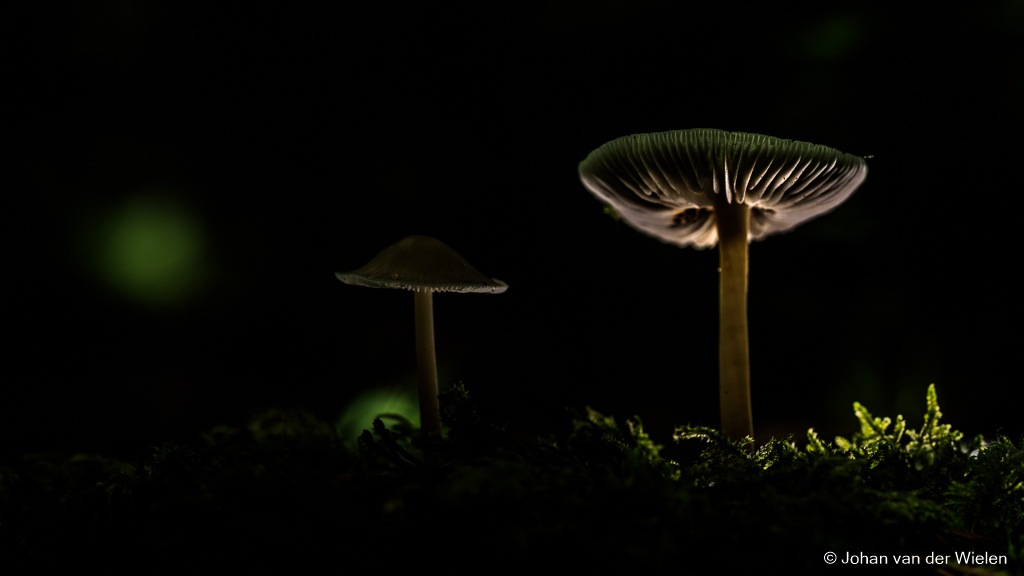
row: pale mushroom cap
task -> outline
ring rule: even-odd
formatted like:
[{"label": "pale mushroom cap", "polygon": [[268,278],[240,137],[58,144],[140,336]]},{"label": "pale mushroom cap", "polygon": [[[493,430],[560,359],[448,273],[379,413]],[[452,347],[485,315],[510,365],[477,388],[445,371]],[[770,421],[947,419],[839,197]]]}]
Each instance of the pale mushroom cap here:
[{"label": "pale mushroom cap", "polygon": [[614,209],[632,227],[668,243],[705,248],[717,244],[714,208],[716,198],[723,196],[729,203],[743,203],[752,207],[748,241],[785,231],[833,209],[846,200],[867,176],[865,159],[824,146],[754,134],[708,129],[691,129],[648,134],[632,134],[609,142],[590,153],[579,166],[579,178],[591,192]]},{"label": "pale mushroom cap", "polygon": [[337,272],[336,277],[344,283],[369,287],[406,289],[421,292],[466,292],[501,293],[507,289],[507,284],[484,275],[475,269],[455,251],[439,240],[427,236],[413,235],[405,238],[382,251],[363,267],[348,273]]}]

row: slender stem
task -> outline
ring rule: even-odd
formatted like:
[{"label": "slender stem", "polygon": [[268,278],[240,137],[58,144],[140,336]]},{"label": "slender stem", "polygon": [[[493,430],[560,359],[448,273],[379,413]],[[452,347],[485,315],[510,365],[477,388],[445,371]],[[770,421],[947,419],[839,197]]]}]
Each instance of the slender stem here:
[{"label": "slender stem", "polygon": [[749,207],[743,204],[732,204],[725,201],[721,196],[715,206],[720,256],[720,331],[719,362],[721,422],[724,433],[733,440],[739,440],[748,435],[753,436],[752,415],[750,393],[749,355],[746,302],[747,298]]},{"label": "slender stem", "polygon": [[428,291],[414,291],[416,350],[418,373],[418,392],[420,411],[421,429],[424,435],[434,434],[441,435],[442,429],[439,411],[437,370],[435,351],[432,300],[432,293]]}]

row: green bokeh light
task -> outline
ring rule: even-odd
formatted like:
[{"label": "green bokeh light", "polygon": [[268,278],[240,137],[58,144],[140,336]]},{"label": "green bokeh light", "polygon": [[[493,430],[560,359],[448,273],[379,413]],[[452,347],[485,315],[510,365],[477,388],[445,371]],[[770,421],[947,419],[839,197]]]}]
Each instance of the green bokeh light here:
[{"label": "green bokeh light", "polygon": [[831,16],[817,22],[804,31],[801,45],[804,55],[817,60],[832,61],[850,56],[859,46],[865,40],[866,34],[864,23],[858,16],[850,14]]},{"label": "green bokeh light", "polygon": [[194,213],[180,201],[170,196],[151,194],[140,194],[128,198],[99,219],[93,234],[92,260],[95,272],[104,283],[120,295],[136,302],[157,307],[181,304],[197,294],[205,275],[204,256],[206,241],[202,228]]},{"label": "green bokeh light", "polygon": [[364,429],[372,430],[373,419],[382,414],[400,414],[418,428],[420,424],[418,399],[415,389],[409,387],[383,386],[368,390],[348,404],[338,420],[337,428],[339,436],[346,443],[354,444]]}]

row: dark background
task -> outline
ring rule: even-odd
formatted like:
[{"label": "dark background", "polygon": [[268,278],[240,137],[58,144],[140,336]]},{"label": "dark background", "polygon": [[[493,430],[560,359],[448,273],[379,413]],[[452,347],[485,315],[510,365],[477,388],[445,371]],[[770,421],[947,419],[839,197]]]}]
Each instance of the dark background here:
[{"label": "dark background", "polygon": [[411,293],[341,285],[332,273],[357,268],[406,234],[431,234],[452,246],[477,268],[511,285],[505,295],[439,294],[434,299],[441,386],[457,381],[542,427],[565,406],[589,406],[620,418],[639,414],[660,444],[678,423],[717,425],[717,253],[664,245],[611,219],[579,182],[575,167],[591,150],[620,135],[704,126],[820,143],[870,158],[866,183],[834,213],[751,246],[749,311],[755,429],[761,438],[818,430],[827,439],[857,430],[850,404],[861,400],[876,416],[901,414],[919,428],[927,384],[935,382],[947,422],[970,434],[1019,433],[1021,309],[1017,278],[1022,114],[1022,2],[935,3],[906,14],[866,3],[742,4],[632,0],[511,5],[263,8],[249,3],[95,2],[39,15],[20,24],[29,39],[19,54],[26,76],[8,89],[23,99],[11,115],[26,130],[10,160],[24,180],[9,218],[6,370],[0,443],[5,460],[30,451],[96,451],[129,458],[150,445],[223,423],[242,425],[251,411],[294,406],[333,420],[370,389],[411,391],[415,380]]}]

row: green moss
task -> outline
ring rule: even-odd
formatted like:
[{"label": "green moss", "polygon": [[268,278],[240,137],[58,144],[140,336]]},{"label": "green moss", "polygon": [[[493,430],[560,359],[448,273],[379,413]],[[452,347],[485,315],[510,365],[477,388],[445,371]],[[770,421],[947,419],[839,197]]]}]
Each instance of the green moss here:
[{"label": "green moss", "polygon": [[[678,428],[673,442],[660,446],[646,433],[638,416],[620,423],[589,408],[569,411],[562,422],[538,439],[517,435],[517,422],[458,386],[440,398],[447,439],[422,446],[411,424],[401,418],[377,419],[351,451],[330,425],[304,412],[273,411],[257,415],[246,427],[217,427],[190,444],[164,444],[131,464],[92,456],[32,456],[0,471],[0,553],[9,567],[21,561],[38,568],[102,562],[158,572],[213,563],[230,572],[296,570],[324,565],[392,571],[430,565],[453,571],[529,569],[554,560],[569,569],[624,573],[778,570],[791,574],[827,573],[826,553],[918,558],[922,564],[900,568],[903,572],[935,573],[937,566],[924,561],[931,555],[943,555],[942,570],[950,574],[1024,574],[1024,453],[1020,439],[969,440],[943,423],[933,388],[928,391],[923,426],[912,431],[902,419],[875,418],[863,406],[855,405],[860,431],[828,444],[810,430],[806,446],[775,438],[761,446],[731,442],[717,430],[695,427]],[[959,568],[955,565],[956,553],[988,554],[1000,563]],[[437,463],[424,464],[423,450],[437,454]]]}]

